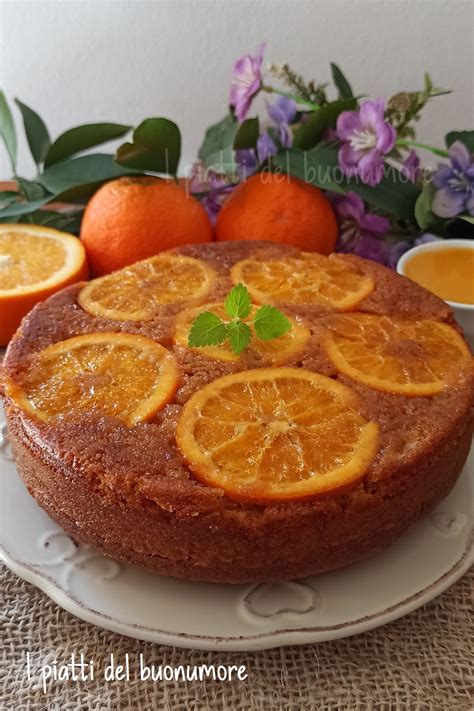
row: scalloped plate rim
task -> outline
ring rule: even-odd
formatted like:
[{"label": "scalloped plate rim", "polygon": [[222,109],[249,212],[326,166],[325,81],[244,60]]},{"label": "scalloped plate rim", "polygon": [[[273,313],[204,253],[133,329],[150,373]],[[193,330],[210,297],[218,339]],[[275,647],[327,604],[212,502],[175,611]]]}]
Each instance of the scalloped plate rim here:
[{"label": "scalloped plate rim", "polygon": [[[40,589],[58,605],[75,616],[87,622],[117,633],[145,641],[193,649],[237,651],[251,651],[295,644],[316,643],[354,635],[370,630],[398,619],[432,600],[448,588],[467,572],[474,563],[473,528],[471,520],[471,527],[466,536],[466,543],[462,552],[448,569],[439,571],[440,575],[436,579],[420,590],[382,610],[338,624],[301,627],[286,626],[275,630],[249,635],[219,637],[178,632],[174,633],[154,627],[125,622],[94,609],[77,598],[72,591],[66,590],[43,570],[38,570],[32,565],[19,560],[0,543],[0,557],[14,573]],[[468,476],[474,475],[474,448],[469,457],[471,462],[463,473]],[[250,592],[255,585],[237,586]],[[182,581],[184,585],[193,586],[192,582]]]},{"label": "scalloped plate rim", "polygon": [[410,613],[431,601],[445,591],[465,574],[474,563],[474,547],[469,540],[462,556],[452,567],[424,589],[380,612],[339,625],[302,628],[285,628],[271,632],[241,637],[222,637],[173,633],[155,628],[121,622],[115,618],[96,611],[84,605],[71,593],[67,592],[45,574],[37,572],[33,568],[18,561],[5,550],[4,546],[0,545],[0,557],[10,570],[45,593],[52,601],[74,616],[96,626],[136,639],[185,648],[215,651],[254,651],[295,644],[317,643],[356,635],[392,622]]},{"label": "scalloped plate rim", "polygon": [[[49,576],[46,571],[28,561],[18,560],[0,540],[0,559],[17,575],[41,590],[54,602],[71,614],[89,623],[116,633],[140,640],[184,648],[217,651],[254,651],[295,644],[319,643],[362,633],[397,620],[431,601],[446,590],[464,575],[474,563],[474,517],[471,509],[467,520],[469,525],[463,537],[463,549],[432,573],[439,575],[434,580],[387,606],[354,619],[328,625],[291,626],[291,620],[287,619],[287,624],[270,631],[251,634],[221,636],[169,631],[136,623],[123,621],[117,617],[97,610],[90,604],[86,604],[70,590],[66,590],[60,583]],[[474,479],[474,447],[472,447],[460,477],[468,477],[467,486],[472,490]],[[248,596],[256,584],[232,586],[239,589]],[[15,474],[21,483],[14,461],[4,458],[0,451],[0,462],[3,460],[14,468]],[[192,595],[193,582],[182,580],[182,584],[189,587]],[[0,407],[0,425],[4,418],[3,408]],[[444,499],[432,513],[436,512],[448,499]],[[26,496],[31,497],[23,484],[22,490]],[[318,576],[312,576],[306,580],[314,581]],[[349,572],[352,565],[344,569]],[[296,582],[304,583],[305,579]]]}]

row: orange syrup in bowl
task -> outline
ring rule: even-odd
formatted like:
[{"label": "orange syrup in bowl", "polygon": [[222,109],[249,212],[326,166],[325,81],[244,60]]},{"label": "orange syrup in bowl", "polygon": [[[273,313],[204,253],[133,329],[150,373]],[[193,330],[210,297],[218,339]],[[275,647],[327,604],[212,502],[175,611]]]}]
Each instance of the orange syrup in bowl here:
[{"label": "orange syrup in bowl", "polygon": [[403,267],[404,275],[446,301],[469,305],[474,305],[474,243],[472,248],[467,246],[447,246],[443,248],[419,251],[410,256],[408,255]]}]

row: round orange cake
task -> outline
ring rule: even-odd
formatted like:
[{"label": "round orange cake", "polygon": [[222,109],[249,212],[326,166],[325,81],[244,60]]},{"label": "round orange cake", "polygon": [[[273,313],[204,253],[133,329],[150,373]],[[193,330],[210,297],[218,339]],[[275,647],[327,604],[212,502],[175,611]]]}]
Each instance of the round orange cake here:
[{"label": "round orange cake", "polygon": [[[459,475],[471,445],[474,384],[471,355],[448,305],[425,290],[376,263],[347,255],[306,255],[291,247],[264,242],[230,242],[189,246],[166,253],[99,280],[68,287],[32,309],[11,342],[3,363],[3,398],[17,467],[28,489],[43,509],[74,537],[115,558],[166,575],[190,579],[235,583],[297,578],[341,567],[384,549],[448,494]],[[189,348],[187,339],[193,318],[205,309],[222,315],[224,299],[236,282],[246,285],[253,301],[249,324],[261,304],[273,304],[289,318],[293,329],[273,341],[260,341],[254,334],[250,347],[238,356],[226,345]]]}]

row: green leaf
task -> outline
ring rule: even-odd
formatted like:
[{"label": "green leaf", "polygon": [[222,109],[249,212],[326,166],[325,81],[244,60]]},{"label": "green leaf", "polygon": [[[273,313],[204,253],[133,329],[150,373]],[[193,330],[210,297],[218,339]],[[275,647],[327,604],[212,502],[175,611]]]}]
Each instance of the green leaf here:
[{"label": "green leaf", "polygon": [[351,99],[353,95],[352,89],[350,85],[342,71],[334,62],[330,64],[332,78],[335,85],[338,90],[339,96],[342,99]]},{"label": "green leaf", "polygon": [[117,150],[116,161],[120,165],[142,171],[149,171],[171,175],[176,175],[181,151],[181,137],[179,129],[176,124],[166,118],[149,118],[142,122],[135,130],[133,134],[133,142],[124,144]]},{"label": "green leaf", "polygon": [[385,165],[385,176],[379,184],[373,187],[363,184],[358,178],[346,179],[338,165],[337,148],[326,145],[322,145],[306,152],[293,149],[281,153],[272,160],[272,165],[275,165],[285,172],[323,189],[341,193],[353,191],[358,194],[370,205],[403,220],[415,221],[414,209],[416,201],[421,191],[420,187],[410,182],[395,168]]},{"label": "green leaf", "polygon": [[322,139],[324,133],[327,129],[336,127],[337,118],[341,112],[354,110],[357,106],[357,100],[352,98],[333,102],[315,111],[307,122],[302,124],[294,136],[294,147],[306,150],[310,149],[317,145]]},{"label": "green leaf", "polygon": [[418,148],[426,150],[439,157],[443,158],[447,158],[448,154],[446,150],[437,147],[411,140],[397,138],[396,142],[396,146],[401,146]]},{"label": "green leaf", "polygon": [[264,305],[258,309],[255,317],[254,326],[256,334],[260,339],[264,341],[279,337],[293,328],[290,320],[280,311],[276,308],[270,305]]},{"label": "green leaf", "polygon": [[24,197],[29,201],[33,201],[41,199],[48,195],[48,191],[40,184],[35,181],[31,181],[17,176],[16,181],[19,190]]},{"label": "green leaf", "polygon": [[233,321],[227,325],[227,336],[233,351],[238,355],[244,351],[250,343],[251,337],[251,332],[249,326],[245,323],[241,321]]},{"label": "green leaf", "polygon": [[396,169],[385,164],[385,176],[379,184],[373,187],[368,186],[355,179],[351,179],[347,181],[347,185],[348,189],[353,191],[360,195],[365,202],[379,210],[386,212],[400,219],[415,223],[415,205],[421,191],[419,186],[409,181]]},{"label": "green leaf", "polygon": [[462,143],[467,147],[470,152],[474,153],[474,130],[466,130],[464,131],[453,131],[449,133],[445,136],[445,142],[448,148],[456,141],[460,141]]},{"label": "green leaf", "polygon": [[55,201],[65,203],[85,205],[94,194],[100,187],[110,180],[108,178],[103,180],[95,181],[79,184],[60,193],[55,196]]},{"label": "green leaf", "polygon": [[423,188],[423,189],[416,201],[414,210],[415,218],[421,230],[426,230],[436,219],[431,210],[431,206],[435,190],[433,185],[431,183],[427,183]]},{"label": "green leaf", "polygon": [[247,289],[243,284],[239,283],[231,289],[225,301],[225,309],[228,315],[232,318],[244,318],[248,316],[251,309],[252,303],[250,295]]},{"label": "green leaf", "polygon": [[22,114],[25,132],[30,151],[37,166],[43,162],[51,144],[49,134],[46,125],[38,114],[18,99],[14,99]]},{"label": "green leaf", "polygon": [[425,72],[424,77],[424,91],[425,95],[429,97],[433,88],[433,84],[432,80],[430,76],[427,72]]},{"label": "green leaf", "polygon": [[206,311],[199,314],[194,320],[191,327],[188,338],[188,345],[191,347],[196,347],[210,345],[220,345],[225,339],[227,335],[227,326],[216,314]]},{"label": "green leaf", "polygon": [[256,148],[259,135],[259,121],[258,117],[247,119],[241,123],[234,138],[233,145],[234,150],[250,149],[254,149]]},{"label": "green leaf", "polygon": [[58,196],[64,192],[85,184],[96,183],[116,178],[134,172],[120,167],[116,163],[113,156],[108,154],[93,154],[65,160],[46,169],[38,179],[41,184],[52,193]]},{"label": "green leaf", "polygon": [[45,159],[45,167],[48,167],[87,149],[104,143],[120,137],[126,134],[131,128],[131,126],[112,123],[97,123],[83,125],[69,129],[58,137],[52,144],[47,152]]},{"label": "green leaf", "polygon": [[0,191],[0,206],[4,207],[18,201],[20,196],[18,192],[14,191]]},{"label": "green leaf", "polygon": [[198,156],[200,160],[204,162],[207,167],[211,168],[217,172],[229,173],[233,173],[236,167],[234,159],[234,152],[233,147],[234,141],[239,125],[235,118],[229,113],[224,119],[207,129],[203,143],[199,150]]},{"label": "green leaf", "polygon": [[280,153],[271,159],[271,166],[277,168],[285,173],[299,178],[322,189],[345,194],[345,181],[338,166],[337,155],[338,151],[325,145],[321,145],[309,151],[291,149]]},{"label": "green leaf", "polygon": [[38,210],[20,218],[18,221],[22,223],[27,222],[33,224],[41,225],[78,235],[80,231],[80,226],[84,210],[76,210],[72,212],[62,212],[43,210]]},{"label": "green leaf", "polygon": [[46,225],[50,222],[56,219],[60,213],[50,210],[44,209],[40,209],[27,214],[19,218],[18,222],[23,223],[27,223],[41,225]]},{"label": "green leaf", "polygon": [[16,217],[34,212],[47,203],[51,199],[51,195],[42,199],[27,202],[15,203],[0,210],[0,222],[2,222],[5,218]]},{"label": "green leaf", "polygon": [[3,140],[10,158],[13,173],[16,173],[17,147],[17,140],[13,117],[4,94],[0,89],[0,135]]}]

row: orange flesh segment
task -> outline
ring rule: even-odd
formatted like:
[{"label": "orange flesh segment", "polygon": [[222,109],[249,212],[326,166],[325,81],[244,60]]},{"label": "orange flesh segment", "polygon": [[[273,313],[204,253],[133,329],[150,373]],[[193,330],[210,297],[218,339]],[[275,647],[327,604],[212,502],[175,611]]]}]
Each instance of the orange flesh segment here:
[{"label": "orange flesh segment", "polygon": [[58,231],[37,226],[19,225],[0,225],[0,297],[12,297],[49,288],[68,280],[77,272],[80,278],[83,274],[85,265],[85,256],[83,246],[75,237]]},{"label": "orange flesh segment", "polygon": [[[302,352],[310,336],[309,329],[294,319],[289,318],[292,324],[291,330],[279,337],[266,341],[258,339],[251,323],[252,338],[248,350],[253,351],[260,355],[265,362],[274,365],[281,365],[297,354]],[[231,320],[222,303],[208,303],[195,308],[185,310],[179,314],[176,321],[175,342],[188,348],[188,338],[192,323],[197,316],[204,311],[209,311],[217,315],[225,321]],[[230,362],[240,361],[240,356],[234,353],[228,341],[220,345],[191,348],[195,352],[214,359]],[[247,322],[253,321],[257,308],[253,306],[249,316],[243,320]]]},{"label": "orange flesh segment", "polygon": [[198,304],[203,302],[215,279],[215,272],[203,261],[185,256],[163,253],[106,276],[93,280],[79,292],[78,300],[83,309],[95,316],[121,321],[133,321],[152,320],[160,306],[171,304]]},{"label": "orange flesh segment", "polygon": [[411,321],[395,319],[384,316],[357,313],[332,316],[326,320],[327,330],[323,339],[327,354],[338,371],[370,387],[387,392],[409,396],[428,396],[438,394],[449,381],[473,363],[467,346],[459,334],[449,325],[431,320]]},{"label": "orange flesh segment", "polygon": [[89,411],[118,418],[130,426],[149,419],[173,397],[179,381],[179,370],[173,355],[162,346],[143,336],[113,333],[102,333],[79,336],[56,343],[39,352],[27,372],[22,375],[17,382],[7,381],[7,394],[24,409],[44,421],[79,411]]},{"label": "orange flesh segment", "polygon": [[234,284],[241,282],[246,286],[256,303],[324,304],[339,311],[344,311],[352,309],[374,290],[374,283],[371,278],[346,265],[336,256],[328,257],[314,253],[303,253],[301,256],[263,262],[251,259],[242,260],[236,263],[230,272]]},{"label": "orange flesh segment", "polygon": [[190,468],[198,479],[207,485],[221,488],[231,498],[253,502],[269,502],[281,500],[310,498],[332,491],[345,489],[362,478],[378,450],[378,425],[365,420],[359,412],[356,398],[350,389],[331,379],[304,369],[284,367],[243,371],[217,379],[194,394],[184,406],[177,428],[177,442]]}]

